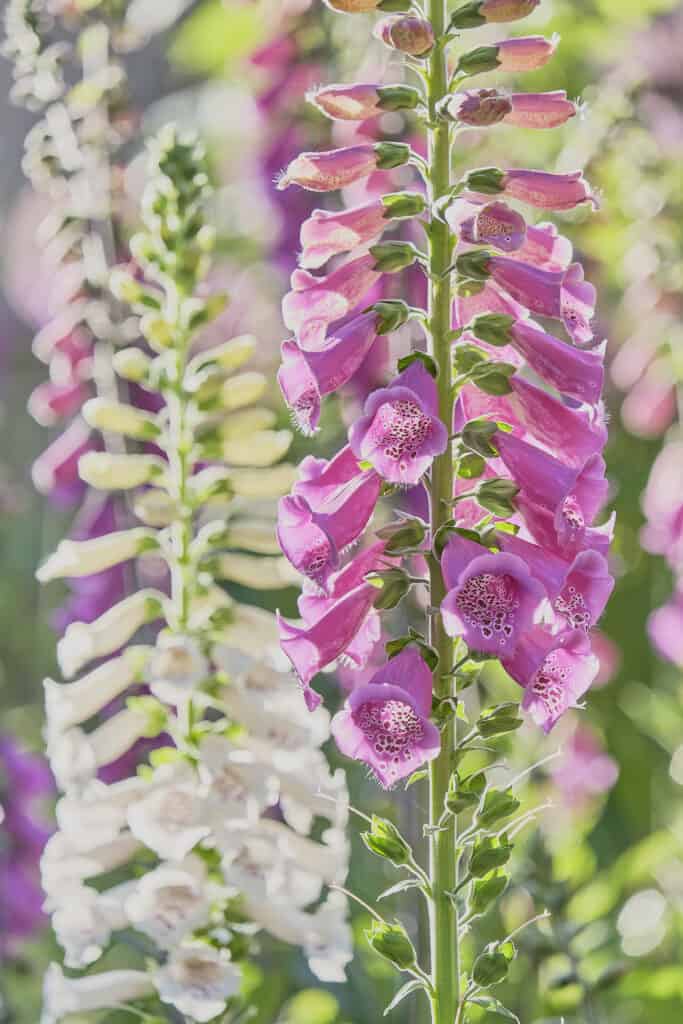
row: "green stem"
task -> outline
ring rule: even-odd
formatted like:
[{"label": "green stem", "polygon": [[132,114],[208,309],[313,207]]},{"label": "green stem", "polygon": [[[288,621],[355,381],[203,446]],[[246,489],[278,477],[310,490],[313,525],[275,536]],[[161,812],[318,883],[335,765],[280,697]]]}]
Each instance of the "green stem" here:
[{"label": "green stem", "polygon": [[[432,999],[432,1024],[454,1024],[459,1002],[459,960],[457,911],[447,893],[457,886],[456,841],[456,818],[450,815],[440,828],[452,765],[452,753],[457,739],[454,715],[442,731],[442,752],[430,765],[430,874],[433,896],[430,917],[431,975],[434,992]],[[446,272],[451,262],[453,239],[449,226],[434,217],[430,225],[429,344],[429,350],[438,367],[439,412],[450,433],[453,417],[453,397],[451,355],[451,316],[452,294],[450,275]],[[437,42],[430,57],[428,70],[429,130],[429,190],[432,203],[445,195],[451,187],[451,132],[449,123],[437,117],[436,106],[448,92],[448,76],[444,38],[447,21],[447,0],[429,0],[429,14]],[[434,461],[432,472],[432,538],[449,517],[454,478],[452,444],[450,440],[446,451]],[[441,616],[434,614],[431,620],[430,641],[440,657],[434,676],[434,694],[441,699],[454,695],[454,644],[445,633]],[[445,595],[445,586],[439,563],[432,557],[430,567],[430,605],[439,608]]]}]

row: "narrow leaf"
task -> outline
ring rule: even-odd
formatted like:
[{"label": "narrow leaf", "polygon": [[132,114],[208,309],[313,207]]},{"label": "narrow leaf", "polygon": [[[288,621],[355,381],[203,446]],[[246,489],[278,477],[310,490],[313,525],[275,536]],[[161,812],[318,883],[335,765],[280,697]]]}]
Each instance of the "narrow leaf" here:
[{"label": "narrow leaf", "polygon": [[420,979],[415,979],[408,982],[403,986],[399,990],[383,1012],[383,1016],[386,1016],[394,1009],[409,995],[419,989],[426,989],[424,984]]}]

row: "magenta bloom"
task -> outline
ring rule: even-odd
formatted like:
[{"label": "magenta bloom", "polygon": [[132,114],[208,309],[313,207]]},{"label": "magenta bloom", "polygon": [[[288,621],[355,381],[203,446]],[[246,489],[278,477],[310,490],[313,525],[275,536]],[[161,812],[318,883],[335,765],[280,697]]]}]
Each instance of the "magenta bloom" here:
[{"label": "magenta bloom", "polygon": [[294,567],[309,580],[323,589],[331,572],[338,567],[339,561],[338,549],[330,526],[329,517],[315,513],[305,498],[294,494],[281,498],[278,504],[277,533],[278,542],[283,553]]},{"label": "magenta bloom", "polygon": [[565,276],[563,272],[543,270],[508,257],[492,256],[488,262],[488,270],[493,280],[525,308],[538,315],[559,319],[561,315],[561,291]]},{"label": "magenta bloom", "polygon": [[377,168],[377,155],[373,145],[360,145],[324,152],[303,152],[292,161],[277,182],[277,188],[282,191],[292,185],[313,191],[326,192],[344,188],[371,175]]},{"label": "magenta bloom", "polygon": [[515,93],[510,96],[511,111],[504,117],[505,123],[519,127],[537,129],[547,129],[556,127],[565,123],[577,113],[577,106],[567,98],[566,92],[562,91],[545,93]]},{"label": "magenta bloom", "polygon": [[589,201],[598,205],[581,171],[565,174],[556,174],[542,171],[510,169],[504,173],[503,188],[507,195],[540,209],[560,211],[572,209],[584,202]]},{"label": "magenta bloom", "polygon": [[602,391],[604,372],[602,353],[583,352],[543,331],[532,320],[514,322],[510,331],[512,343],[515,349],[541,378],[565,395],[594,405],[599,401]]},{"label": "magenta bloom", "polygon": [[376,84],[357,83],[350,85],[333,84],[314,90],[307,94],[307,100],[330,118],[338,120],[361,121],[377,116],[383,111],[380,105],[381,96],[377,90],[381,87]]},{"label": "magenta bloom", "polygon": [[371,654],[379,637],[379,621],[373,606],[378,590],[364,579],[367,574],[381,567],[392,565],[395,561],[384,556],[384,543],[379,543],[357,555],[343,570],[328,580],[328,597],[304,593],[299,600],[299,609],[305,624],[300,626],[287,622],[278,615],[281,647],[292,663],[302,685],[307,705],[311,711],[320,704],[320,697],[309,685],[317,673],[345,654],[360,669]]},{"label": "magenta bloom", "polygon": [[599,660],[592,654],[588,637],[581,630],[556,636],[537,628],[518,647],[513,656],[503,662],[505,669],[526,691],[521,706],[546,733],[550,732],[559,719],[569,708],[577,707],[580,699],[591,685],[599,670]]},{"label": "magenta bloom", "polygon": [[460,224],[460,240],[467,243],[489,245],[503,252],[510,252],[520,249],[526,237],[527,227],[523,217],[505,203],[498,201],[483,205],[474,216],[467,219]]},{"label": "magenta bloom", "polygon": [[315,347],[321,344],[329,325],[347,316],[361,302],[368,292],[380,279],[373,256],[368,253],[346,263],[325,276],[317,277],[302,269],[294,271],[291,280],[291,290],[283,300],[283,318],[287,327],[293,331],[299,343],[305,347]]},{"label": "magenta bloom", "polygon": [[561,302],[561,318],[568,333],[576,345],[583,347],[589,346],[593,343],[594,335],[592,324],[595,311],[596,297],[596,291],[593,285],[585,281],[583,267],[578,263],[573,263],[569,268],[562,285]]},{"label": "magenta bloom", "polygon": [[388,225],[387,209],[379,198],[365,204],[340,211],[327,211],[316,209],[301,226],[301,239],[302,251],[299,264],[304,268],[313,269],[319,268],[333,256],[353,251],[378,239]]},{"label": "magenta bloom", "polygon": [[521,558],[507,553],[490,553],[480,545],[456,535],[450,539],[442,557],[442,568],[448,593],[441,607],[444,626],[450,636],[462,636],[471,650],[491,654],[501,658],[512,655],[521,637],[533,626],[546,596],[544,588],[531,574]]},{"label": "magenta bloom", "polygon": [[544,66],[552,57],[557,47],[558,37],[554,37],[550,40],[540,36],[512,38],[491,44],[497,48],[498,70],[506,72],[522,72],[535,70]]},{"label": "magenta bloom", "polygon": [[341,752],[370,766],[382,786],[389,788],[438,755],[440,748],[440,732],[429,719],[432,703],[432,673],[415,648],[408,647],[379,670],[368,683],[357,688],[350,694],[344,709],[333,718],[331,730]]},{"label": "magenta bloom", "polygon": [[572,259],[573,249],[571,242],[564,236],[559,233],[557,227],[551,223],[544,222],[536,225],[527,225],[526,236],[521,247],[513,254],[515,258],[547,270],[567,270]]},{"label": "magenta bloom", "polygon": [[296,341],[289,340],[282,343],[281,350],[282,362],[277,374],[278,384],[296,425],[303,434],[310,435],[318,429],[321,409],[321,397],[317,382]]},{"label": "magenta bloom", "polygon": [[414,363],[387,387],[372,393],[366,403],[363,417],[353,424],[349,433],[350,446],[359,459],[370,463],[381,476],[389,482],[405,486],[415,485],[429,468],[435,455],[445,451],[448,441],[448,432],[438,415],[438,399],[435,381],[421,363]]},{"label": "magenta bloom", "polygon": [[553,607],[558,617],[565,623],[567,628],[582,630],[587,633],[598,621],[614,588],[614,580],[609,572],[607,561],[603,555],[593,550],[579,552],[570,568],[561,592],[553,602]]},{"label": "magenta bloom", "polygon": [[526,17],[538,6],[541,0],[480,0],[477,13],[489,23],[505,23]]}]

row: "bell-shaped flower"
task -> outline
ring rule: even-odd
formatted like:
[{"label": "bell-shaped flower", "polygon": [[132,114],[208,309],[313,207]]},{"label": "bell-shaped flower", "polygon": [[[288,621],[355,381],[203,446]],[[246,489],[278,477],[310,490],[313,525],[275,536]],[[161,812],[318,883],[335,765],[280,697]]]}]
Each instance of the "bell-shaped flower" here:
[{"label": "bell-shaped flower", "polygon": [[214,830],[244,828],[254,823],[267,808],[275,804],[277,797],[276,780],[270,768],[257,763],[250,752],[235,746],[227,738],[217,735],[207,735],[201,740],[199,752],[199,769],[207,819],[212,822]]},{"label": "bell-shaped flower", "polygon": [[239,993],[241,982],[241,973],[238,967],[232,963],[226,950],[218,950],[205,943],[187,943],[172,950],[165,964],[157,969],[154,976],[154,982],[161,1001],[172,1006],[183,1016],[201,1024],[205,1024],[224,1012],[228,1000]]},{"label": "bell-shaped flower", "polygon": [[507,93],[494,88],[461,91],[456,93],[450,98],[445,106],[445,111],[449,118],[461,125],[480,128],[497,124],[504,120],[512,111],[511,101]]},{"label": "bell-shaped flower", "polygon": [[[281,648],[291,661],[304,689],[304,694],[309,711],[315,709],[320,703],[321,698],[309,685],[317,673],[345,654],[362,663],[363,656],[368,656],[378,636],[374,603],[377,596],[377,589],[365,580],[366,574],[393,562],[384,555],[384,543],[379,543],[356,556],[344,569],[328,582],[328,598],[304,594],[299,600],[299,607],[304,623],[303,627],[278,618]],[[373,636],[368,637],[368,618]]]},{"label": "bell-shaped flower", "polygon": [[488,270],[496,284],[503,289],[514,299],[534,314],[560,319],[561,314],[562,287],[565,277],[564,272],[544,270],[508,257],[492,256],[488,262]]},{"label": "bell-shaped flower", "polygon": [[78,978],[67,978],[58,964],[52,963],[47,969],[43,989],[43,1005],[40,1024],[61,1024],[64,1017],[106,1009],[113,1009],[128,1002],[149,997],[154,993],[154,986],[150,975],[144,971],[127,970],[105,971]]},{"label": "bell-shaped flower", "polygon": [[584,280],[584,271],[581,263],[573,263],[569,268],[562,285],[561,298],[561,318],[565,328],[575,344],[581,347],[591,347],[594,340],[594,332],[592,323],[595,312],[596,296],[596,290],[594,286]]},{"label": "bell-shaped flower", "polygon": [[156,647],[148,663],[147,676],[151,691],[161,701],[176,706],[184,704],[196,689],[209,676],[209,664],[198,643],[194,638],[165,631],[158,636]]},{"label": "bell-shaped flower", "polygon": [[129,833],[123,833],[115,839],[83,849],[84,843],[75,843],[72,836],[59,831],[53,834],[46,844],[41,861],[41,883],[47,899],[47,908],[57,904],[65,888],[83,883],[87,879],[91,879],[127,865],[142,848],[140,842]]},{"label": "bell-shaped flower", "polygon": [[59,683],[49,678],[44,680],[44,688],[48,738],[86,721],[102,710],[106,705],[120,695],[138,679],[146,659],[144,648],[131,648],[119,657],[110,659],[73,683]]},{"label": "bell-shaped flower", "polygon": [[331,257],[353,251],[378,239],[389,224],[389,211],[380,198],[367,203],[341,211],[328,211],[316,209],[302,225],[300,238],[302,250],[299,262],[302,267],[308,269],[316,269],[324,265]]},{"label": "bell-shaped flower", "polygon": [[556,91],[547,93],[513,93],[510,97],[511,109],[504,119],[505,123],[521,128],[546,129],[557,127],[564,124],[577,114],[577,105],[568,99],[565,91]]},{"label": "bell-shaped flower", "polygon": [[[510,197],[526,203],[539,209],[560,211],[572,209],[588,200],[597,206],[597,202],[581,171],[557,174],[543,171],[520,169],[509,169],[501,173],[499,181],[500,190]],[[468,186],[476,193],[477,172],[470,172],[468,179]]]},{"label": "bell-shaped flower", "polygon": [[592,684],[599,670],[599,659],[591,652],[590,641],[583,631],[575,631],[555,636],[538,628],[533,633],[528,635],[511,658],[505,659],[503,663],[506,670],[526,691],[521,706],[546,733],[550,732],[561,716],[570,708],[579,706],[580,699]]},{"label": "bell-shaped flower", "polygon": [[430,467],[435,456],[444,452],[448,443],[448,431],[438,415],[438,398],[435,380],[420,362],[416,362],[406,369],[386,388],[379,389],[370,395],[364,407],[364,415],[352,425],[349,435],[351,449],[359,459],[370,463],[379,474],[389,482],[405,486],[415,485]]},{"label": "bell-shaped flower", "polygon": [[527,225],[526,236],[521,246],[513,254],[513,258],[520,260],[546,270],[565,271],[569,268],[573,254],[573,247],[569,239],[559,233],[557,226],[552,223],[545,222],[534,225]]},{"label": "bell-shaped flower", "polygon": [[498,71],[519,73],[538,69],[546,65],[555,52],[560,36],[554,36],[550,39],[540,36],[514,37],[493,43],[491,46],[496,49],[497,67]]},{"label": "bell-shaped flower", "polygon": [[323,277],[317,277],[302,269],[295,270],[291,279],[291,290],[283,300],[283,318],[286,325],[295,335],[300,344],[306,348],[314,348],[322,343],[329,325],[345,317],[355,309],[381,276],[376,267],[376,260],[369,252],[344,264]]},{"label": "bell-shaped flower", "polygon": [[124,908],[125,897],[132,883],[125,882],[120,885],[100,892],[92,886],[78,883],[67,885],[48,902],[51,913],[51,925],[59,944],[64,951],[65,964],[71,968],[82,969],[97,961],[110,942],[112,932],[121,930],[129,926],[130,922]]},{"label": "bell-shaped flower", "polygon": [[154,777],[155,784],[150,787],[150,792],[128,808],[127,817],[129,827],[134,836],[152,850],[162,859],[181,861],[209,833],[204,802],[198,795],[196,777],[193,769],[183,761],[160,766]]},{"label": "bell-shaped flower", "polygon": [[145,551],[157,549],[158,545],[154,531],[143,528],[135,528],[130,530],[118,531],[88,540],[76,541],[68,539],[61,541],[56,550],[40,567],[36,573],[36,578],[42,583],[61,578],[73,578],[95,574],[139,556]]},{"label": "bell-shaped flower", "polygon": [[532,321],[515,321],[510,330],[511,344],[537,374],[564,395],[591,404],[597,404],[601,397],[604,375],[603,352],[583,352],[545,332]]},{"label": "bell-shaped flower", "polygon": [[208,923],[211,906],[210,892],[204,864],[198,857],[191,856],[178,863],[163,863],[134,881],[125,896],[125,912],[129,922],[136,930],[148,936],[160,949],[171,950],[192,932]]},{"label": "bell-shaped flower", "polygon": [[603,555],[593,550],[579,552],[570,567],[562,590],[553,602],[553,607],[560,621],[564,622],[566,628],[582,630],[587,633],[598,621],[614,588],[614,579],[609,572],[607,561]]},{"label": "bell-shaped flower", "polygon": [[67,791],[78,790],[93,780],[98,770],[121,757],[139,740],[148,734],[149,724],[146,716],[131,709],[125,709],[112,716],[88,733],[76,726],[50,736],[47,750],[51,768],[60,789]]},{"label": "bell-shaped flower", "polygon": [[546,597],[545,589],[531,573],[520,557],[505,553],[490,553],[479,544],[457,535],[449,540],[442,557],[442,569],[448,593],[441,606],[444,627],[449,635],[462,637],[470,650],[495,655],[500,658],[508,656],[515,650],[520,640],[542,613]]},{"label": "bell-shaped flower", "polygon": [[440,748],[440,732],[429,718],[432,706],[432,673],[416,649],[408,647],[379,670],[367,684],[356,689],[351,693],[344,708],[332,720],[332,733],[341,752],[368,765],[382,786],[389,788],[438,755]]},{"label": "bell-shaped flower", "polygon": [[137,592],[115,605],[93,622],[74,622],[70,624],[58,645],[58,661],[63,674],[68,678],[72,677],[79,669],[90,661],[112,653],[125,645],[142,626],[161,617],[165,597],[161,592],[150,589],[145,589]]},{"label": "bell-shaped flower", "polygon": [[281,363],[277,376],[279,386],[297,428],[305,435],[311,435],[318,429],[321,409],[321,396],[317,382],[298,344],[292,340],[286,340],[281,347]]},{"label": "bell-shaped flower", "polygon": [[149,791],[149,782],[136,776],[108,785],[96,779],[82,791],[61,796],[56,806],[56,818],[61,834],[65,835],[75,849],[86,852],[116,840],[127,826],[127,808]]},{"label": "bell-shaped flower", "polygon": [[520,249],[526,239],[527,227],[523,217],[504,202],[494,201],[478,208],[476,213],[459,223],[459,237],[462,242],[478,245],[488,245],[502,252],[512,252]]},{"label": "bell-shaped flower", "polygon": [[281,191],[292,185],[318,192],[325,192],[343,188],[370,176],[378,167],[377,151],[373,145],[358,145],[325,152],[307,152],[299,154],[289,165],[278,181],[277,186]]}]

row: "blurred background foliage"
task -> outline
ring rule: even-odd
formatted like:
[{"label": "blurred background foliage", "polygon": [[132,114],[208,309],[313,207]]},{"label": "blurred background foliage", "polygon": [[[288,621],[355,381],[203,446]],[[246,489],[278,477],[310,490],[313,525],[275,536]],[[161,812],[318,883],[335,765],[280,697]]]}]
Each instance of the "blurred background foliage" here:
[{"label": "blurred background foliage", "polygon": [[[676,380],[683,380],[683,60],[683,6],[675,0],[546,0],[523,32],[561,33],[562,44],[549,67],[525,78],[524,89],[562,89],[585,100],[585,116],[560,133],[468,135],[458,159],[464,167],[499,162],[568,170],[582,166],[603,200],[599,215],[574,214],[562,220],[600,293],[599,315],[619,386],[610,387],[611,429],[608,464],[618,524],[613,559],[619,583],[602,625],[605,684],[592,692],[584,719],[620,772],[605,794],[568,786],[559,767],[571,744],[571,727],[545,740],[526,727],[510,743],[511,770],[521,772],[562,748],[562,753],[526,776],[525,807],[550,804],[521,835],[513,874],[517,883],[502,902],[503,928],[511,931],[547,907],[554,915],[519,934],[521,954],[500,996],[525,1024],[679,1024],[683,1017],[683,691],[680,667],[663,662],[651,648],[645,626],[650,611],[665,600],[673,584],[663,561],[644,552],[638,539],[643,522],[640,497],[674,411],[658,415]],[[298,107],[298,128],[315,146],[329,139],[328,125],[300,106],[300,94],[269,108],[256,102],[264,75],[248,58],[274,31],[261,3],[207,0],[187,6],[179,23],[156,41],[151,51],[132,60],[132,92],[142,114],[140,140],[168,117],[198,127],[209,143],[218,190],[213,213],[221,239],[221,275],[236,299],[222,329],[253,330],[263,342],[262,365],[275,367],[281,335],[277,310],[294,254],[282,249],[283,213],[274,208],[271,181],[263,174],[263,156],[279,125]],[[35,563],[64,531],[71,511],[46,504],[31,491],[30,466],[45,440],[43,432],[25,413],[26,398],[42,374],[31,355],[25,290],[31,278],[30,218],[24,215],[19,164],[28,118],[5,104],[0,109],[2,258],[6,297],[0,328],[3,455],[0,476],[0,702],[3,732],[16,734],[30,749],[40,749],[41,679],[54,663],[50,613],[32,580]],[[354,909],[358,949],[346,987],[316,989],[301,960],[287,947],[266,946],[250,980],[258,1010],[256,1024],[362,1024],[379,1019],[395,988],[395,974],[367,949],[362,933],[368,918]],[[330,19],[318,1],[294,21],[301,44],[319,68],[318,80],[342,80],[369,59],[362,33],[349,30],[354,19]],[[3,959],[0,1021],[33,1024],[39,1019],[40,975],[54,948],[44,934]],[[413,835],[425,797],[418,785],[404,793],[384,795],[353,765],[349,776],[355,805],[397,818]],[[666,359],[659,388],[635,390],[618,354],[638,348],[638,339]],[[351,889],[369,899],[393,881],[355,838]],[[330,451],[339,427],[339,415],[330,406],[315,451]],[[406,1000],[391,1018],[399,1024],[422,1020],[425,1008]],[[505,679],[491,676],[484,685],[498,696],[511,694]],[[295,594],[268,595],[272,605],[293,612]],[[484,923],[477,942],[500,932],[501,922]],[[332,705],[341,698],[332,679],[327,688]],[[310,449],[310,442],[298,440],[297,456]]]}]

